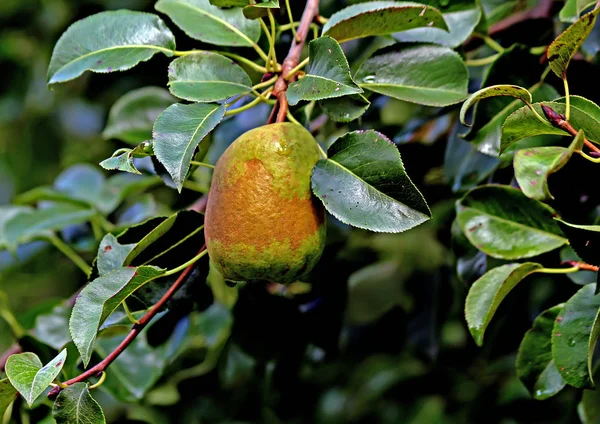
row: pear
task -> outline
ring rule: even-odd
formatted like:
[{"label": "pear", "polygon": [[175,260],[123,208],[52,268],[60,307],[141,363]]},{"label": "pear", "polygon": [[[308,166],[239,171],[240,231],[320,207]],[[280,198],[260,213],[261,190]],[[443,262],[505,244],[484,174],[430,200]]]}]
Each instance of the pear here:
[{"label": "pear", "polygon": [[293,123],[276,123],[252,129],[242,135],[231,144],[217,162],[213,176],[205,215],[205,237],[208,251],[212,262],[225,278],[232,281],[251,281],[258,280],[286,284],[300,279],[316,265],[324,248],[326,232],[324,206],[312,193],[310,183],[312,169],[320,157],[317,142],[305,128]]}]

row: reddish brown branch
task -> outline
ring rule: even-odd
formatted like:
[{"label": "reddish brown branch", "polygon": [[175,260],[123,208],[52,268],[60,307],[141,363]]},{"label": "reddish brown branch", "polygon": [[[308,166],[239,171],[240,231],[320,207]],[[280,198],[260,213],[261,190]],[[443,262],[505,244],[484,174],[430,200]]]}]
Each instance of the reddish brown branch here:
[{"label": "reddish brown branch", "polygon": [[[294,39],[287,56],[282,65],[282,70],[280,75],[274,86],[273,95],[277,98],[277,102],[273,109],[277,109],[277,115],[276,122],[284,122],[288,111],[288,104],[286,94],[289,82],[293,82],[297,76],[293,75],[286,80],[286,76],[299,64],[300,56],[312,22],[318,15],[319,0],[307,0],[307,2],[297,32],[297,39]],[[273,111],[269,120],[271,124],[275,112]]]},{"label": "reddish brown branch", "polygon": [[[147,325],[162,309],[171,299],[177,291],[184,283],[193,270],[195,264],[190,264],[180,275],[170,288],[156,304],[140,319],[138,323],[133,325],[132,329],[125,339],[105,358],[101,362],[78,376],[63,383],[67,386],[84,381],[92,377],[97,376],[107,369],[110,364],[116,360],[135,339]],[[48,395],[49,399],[54,399],[60,392],[63,388],[56,386]],[[200,250],[199,254],[206,249],[206,244]]]},{"label": "reddish brown branch", "polygon": [[[578,135],[578,131],[567,121],[564,115],[558,113],[548,106],[542,104],[541,107],[544,114],[550,123],[555,127],[567,132],[574,137]],[[585,145],[593,151],[599,153],[600,149],[588,140],[584,139]]]},{"label": "reddish brown branch", "polygon": [[599,268],[598,266],[591,265],[586,263],[574,261],[569,261],[568,263],[572,266],[577,267],[581,270],[587,270],[596,272],[600,269]]}]

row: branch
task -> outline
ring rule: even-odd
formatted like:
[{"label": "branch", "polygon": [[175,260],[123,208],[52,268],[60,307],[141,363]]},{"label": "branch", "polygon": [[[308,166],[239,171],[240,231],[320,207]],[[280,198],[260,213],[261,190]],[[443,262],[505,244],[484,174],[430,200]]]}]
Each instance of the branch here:
[{"label": "branch", "polygon": [[[62,383],[62,387],[57,385],[47,396],[51,399],[55,399],[63,388],[99,375],[107,369],[110,364],[116,360],[135,339],[147,325],[172,298],[178,290],[184,283],[195,267],[195,263],[188,266],[180,275],[170,288],[156,304],[140,319],[138,323],[134,324],[131,331],[123,341],[104,359],[96,365],[78,376],[74,378]],[[205,244],[200,250],[200,253],[207,249]]]},{"label": "branch", "polygon": [[286,80],[285,77],[298,65],[304,44],[306,39],[312,22],[318,15],[319,0],[307,0],[307,2],[299,26],[297,30],[296,37],[293,41],[287,56],[282,65],[282,70],[280,75],[274,86],[273,94],[278,99],[276,103],[269,119],[268,123],[272,123],[275,116],[275,111],[278,110],[277,115],[276,122],[284,122],[288,111],[288,104],[286,94],[289,82],[295,81],[295,75]]},{"label": "branch", "polygon": [[587,270],[591,271],[598,272],[599,268],[598,266],[591,265],[586,263],[574,261],[568,261],[567,263],[575,267],[579,268],[579,270]]},{"label": "branch", "polygon": [[[567,132],[574,137],[577,136],[578,132],[566,119],[564,115],[558,113],[548,106],[542,104],[541,107],[544,114],[550,123],[555,127]],[[599,148],[585,138],[584,137],[584,142],[586,146],[596,153],[600,152],[600,148]]]}]

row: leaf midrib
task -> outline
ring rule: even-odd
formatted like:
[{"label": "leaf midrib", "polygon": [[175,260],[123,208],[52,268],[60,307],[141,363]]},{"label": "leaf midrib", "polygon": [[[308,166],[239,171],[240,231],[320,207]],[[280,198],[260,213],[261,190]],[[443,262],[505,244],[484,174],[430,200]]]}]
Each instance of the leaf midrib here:
[{"label": "leaf midrib", "polygon": [[228,81],[216,80],[179,80],[175,81],[169,82],[169,86],[172,86],[180,84],[189,84],[191,83],[200,85],[205,84],[214,84],[229,85],[238,86],[249,90],[252,88],[249,86],[241,83],[237,83]]},{"label": "leaf midrib", "polygon": [[436,93],[458,94],[463,95],[467,95],[467,93],[462,93],[462,92],[444,89],[433,88],[427,87],[422,87],[406,85],[396,84],[397,85],[387,83],[383,84],[384,83],[377,84],[363,83],[359,83],[358,86],[364,87],[368,89],[371,87],[383,88],[387,87],[392,88],[397,88],[397,87],[415,90],[422,91],[428,91]]}]

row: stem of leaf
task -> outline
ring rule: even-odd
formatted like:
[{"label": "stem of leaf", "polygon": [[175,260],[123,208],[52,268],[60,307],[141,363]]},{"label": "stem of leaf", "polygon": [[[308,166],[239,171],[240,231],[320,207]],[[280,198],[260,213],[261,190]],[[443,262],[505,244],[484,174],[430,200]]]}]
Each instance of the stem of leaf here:
[{"label": "stem of leaf", "polygon": [[230,116],[235,115],[250,109],[260,103],[264,99],[261,97],[257,97],[257,98],[245,105],[238,108],[227,111],[224,115],[226,116]]},{"label": "stem of leaf", "polygon": [[[275,47],[276,35],[276,26],[274,18],[272,13],[270,9],[267,10],[271,28],[271,36],[272,42],[270,45],[270,52],[273,63],[273,64],[279,64],[278,63]],[[275,70],[278,66],[274,65],[273,67]]]},{"label": "stem of leaf", "polygon": [[505,49],[497,42],[490,37],[484,34],[474,33],[473,35],[476,37],[481,38],[485,43],[487,45],[494,50],[499,53],[503,53]]},{"label": "stem of leaf", "polygon": [[208,252],[205,248],[203,251],[199,252],[196,256],[185,263],[173,269],[168,271],[161,275],[161,277],[164,277],[172,275],[182,271],[189,267],[193,265],[200,259],[208,253]]},{"label": "stem of leaf", "polygon": [[582,157],[591,162],[596,163],[600,163],[600,157],[598,158],[594,158],[581,151],[577,151],[576,153],[580,154]]},{"label": "stem of leaf", "polygon": [[287,118],[293,123],[302,126],[302,124],[294,118],[290,111],[288,109],[287,114]]},{"label": "stem of leaf", "polygon": [[134,317],[125,300],[122,303],[122,305],[128,318],[131,322],[133,324],[139,324],[139,321]]},{"label": "stem of leaf", "polygon": [[532,104],[531,104],[527,102],[526,103],[527,106],[536,118],[545,125],[553,126],[548,122],[548,120],[541,116],[535,109]]},{"label": "stem of leaf", "polygon": [[319,15],[318,14],[316,18],[319,23],[323,25],[327,23],[329,19]]},{"label": "stem of leaf", "polygon": [[91,268],[84,259],[79,256],[72,248],[65,243],[58,237],[55,235],[53,235],[47,239],[49,242],[66,256],[85,273],[86,277],[91,273]]},{"label": "stem of leaf", "polygon": [[9,326],[14,337],[18,339],[22,338],[26,333],[25,329],[19,323],[11,311],[7,309],[0,309],[0,317],[4,319]]},{"label": "stem of leaf", "polygon": [[218,51],[214,52],[217,53],[235,60],[246,65],[256,71],[260,73],[264,73],[268,72],[266,68],[265,67],[255,63],[243,57],[236,54],[222,51]]},{"label": "stem of leaf", "polygon": [[216,168],[212,165],[207,163],[195,161],[191,160],[190,163],[192,165],[206,167],[212,169]]},{"label": "stem of leaf", "polygon": [[537,270],[537,272],[549,274],[564,274],[573,273],[579,271],[579,267],[575,266],[574,267],[568,268],[543,268],[539,270]]},{"label": "stem of leaf", "polygon": [[308,57],[307,57],[295,67],[291,70],[284,77],[285,80],[289,80],[291,78],[300,70],[308,64],[310,58]]},{"label": "stem of leaf", "polygon": [[186,180],[183,184],[183,187],[189,190],[190,190],[201,193],[205,193],[206,189],[202,186],[199,184],[195,182],[190,180]]},{"label": "stem of leaf", "polygon": [[502,54],[498,53],[491,56],[479,59],[476,59],[466,60],[464,65],[472,67],[485,66],[491,64]]},{"label": "stem of leaf", "polygon": [[286,0],[286,8],[288,16],[290,23],[290,27],[292,31],[294,39],[295,39],[298,43],[299,39],[296,32],[294,27],[294,23],[295,23],[293,18],[289,0]]},{"label": "stem of leaf", "polygon": [[102,239],[104,235],[102,231],[101,227],[96,217],[92,217],[90,221],[90,222],[94,236],[94,237],[98,242]]},{"label": "stem of leaf", "polygon": [[97,388],[101,386],[104,382],[106,378],[106,372],[104,371],[102,371],[102,373],[98,382],[88,387],[89,390],[92,390]]},{"label": "stem of leaf", "polygon": [[565,75],[563,78],[564,89],[565,91],[565,117],[568,122],[570,119],[570,97],[568,81]]},{"label": "stem of leaf", "polygon": [[269,71],[273,71],[272,63],[273,59],[273,50],[274,42],[270,32],[266,24],[262,18],[259,18],[259,21],[265,35],[269,44],[269,50],[266,61],[265,66],[268,72]]},{"label": "stem of leaf", "polygon": [[268,80],[257,84],[252,87],[255,91],[256,90],[263,88],[268,87],[272,85],[277,81],[278,77],[277,75]]}]

